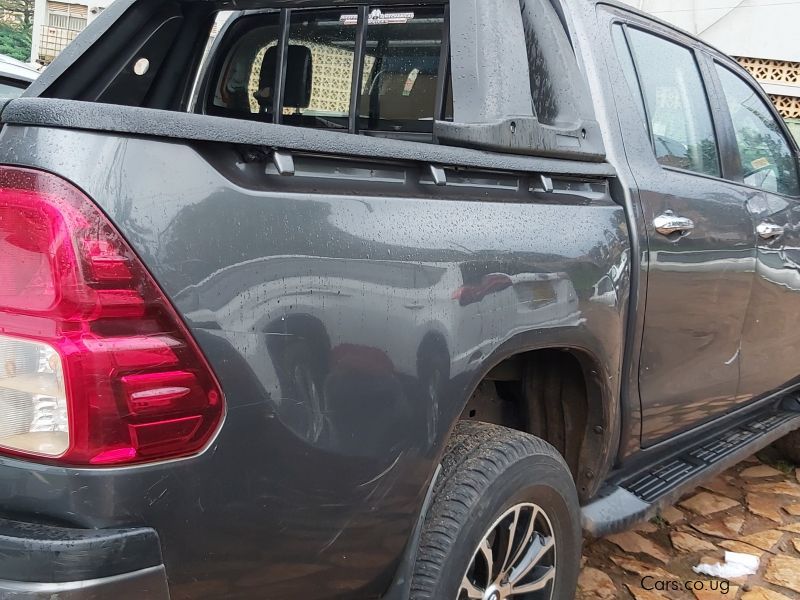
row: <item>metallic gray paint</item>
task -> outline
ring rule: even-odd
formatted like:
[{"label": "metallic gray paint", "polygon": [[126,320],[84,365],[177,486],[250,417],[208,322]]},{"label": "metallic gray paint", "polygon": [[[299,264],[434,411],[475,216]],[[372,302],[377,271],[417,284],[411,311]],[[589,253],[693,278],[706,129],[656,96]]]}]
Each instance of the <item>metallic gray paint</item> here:
[{"label": "metallic gray paint", "polygon": [[278,597],[289,593],[309,598],[377,596],[387,588],[405,548],[450,429],[480,378],[505,356],[556,343],[580,352],[595,393],[590,399],[611,428],[617,418],[613,402],[618,386],[628,285],[628,236],[624,210],[612,201],[603,180],[553,179],[554,192],[540,191],[540,177],[526,173],[451,171],[446,188],[434,185],[426,165],[368,162],[294,154],[296,175],[280,177],[266,158],[240,156],[229,145],[180,143],[62,129],[7,126],[0,135],[0,161],[52,170],[77,184],[100,204],[139,254],[184,317],[220,378],[229,411],[217,441],[200,457],[167,464],[105,471],[83,471],[40,466],[32,479],[25,463],[4,459],[0,502],[5,510],[54,515],[86,528],[145,522],[159,532],[174,597],[210,593],[245,598],[269,586]]},{"label": "metallic gray paint", "polygon": [[[651,446],[726,415],[746,406],[748,401],[788,388],[798,374],[792,361],[776,361],[774,342],[755,332],[759,323],[772,329],[779,320],[786,324],[797,314],[795,298],[784,289],[781,302],[775,303],[777,288],[769,284],[766,273],[776,280],[776,250],[786,243],[783,238],[767,243],[756,234],[757,225],[766,218],[784,225],[796,200],[775,197],[767,204],[764,193],[736,181],[738,160],[732,156],[736,142],[725,116],[724,101],[717,92],[711,57],[723,59],[702,43],[669,27],[626,9],[600,5],[596,6],[602,54],[587,48],[586,55],[596,62],[592,73],[602,72],[602,59],[609,77],[593,90],[594,95],[614,95],[618,112],[605,115],[609,122],[619,123],[619,133],[608,137],[609,155],[622,150],[627,169],[615,161],[620,177],[634,176],[639,197],[640,224],[647,228],[647,249],[642,255],[647,274],[643,290],[647,299],[637,331],[641,336],[636,383],[642,411],[641,447]],[[661,167],[656,161],[646,127],[622,73],[610,32],[612,22],[632,23],[694,49],[706,83],[726,180]],[[656,232],[652,221],[667,211],[694,220],[695,227],[688,235],[664,237]],[[629,455],[639,447],[635,429],[624,427],[622,456]],[[780,256],[780,280],[795,277],[798,270]],[[622,409],[636,419],[637,408],[629,401]],[[783,335],[790,347],[794,340],[791,326]],[[784,313],[780,319],[769,318],[767,314]],[[772,268],[763,265],[770,256]]]},{"label": "metallic gray paint", "polygon": [[[768,240],[757,237],[757,263],[750,304],[748,308],[742,333],[742,373],[738,388],[739,402],[744,403],[780,389],[791,383],[800,382],[797,366],[791,358],[797,356],[800,351],[800,311],[796,308],[800,291],[800,232],[800,204],[798,200],[764,192],[756,196],[748,206],[752,214],[754,224],[768,223],[784,227],[784,234]],[[780,355],[786,359],[777,359],[776,348],[780,348]]]},{"label": "metallic gray paint", "polygon": [[[96,122],[77,104],[57,114],[18,104],[39,126],[7,125],[0,136],[0,162],[45,168],[72,180],[98,202],[126,236],[187,320],[222,382],[230,412],[218,438],[202,456],[166,464],[100,471],[65,469],[0,458],[0,504],[4,510],[59,519],[85,528],[145,524],[159,530],[173,596],[252,597],[269,585],[276,596],[369,598],[385,592],[407,548],[451,425],[479,381],[504,358],[534,348],[563,347],[575,350],[589,379],[592,407],[603,415],[603,440],[595,491],[618,450],[623,469],[638,469],[675,448],[669,441],[641,451],[642,431],[648,444],[665,437],[679,445],[725,426],[722,415],[789,384],[796,374],[793,351],[780,360],[771,349],[776,342],[795,349],[798,214],[793,199],[775,198],[734,183],[659,168],[617,62],[606,26],[624,10],[569,0],[563,13],[590,89],[610,162],[617,174],[604,191],[601,165],[575,162],[569,166],[594,175],[576,186],[548,159],[537,160],[536,171],[519,171],[521,157],[457,154],[472,167],[447,171],[448,186],[434,186],[428,166],[404,150],[404,161],[366,157],[354,162],[343,145],[319,146],[331,137],[306,132],[292,145],[296,176],[280,177],[253,147],[239,155],[225,135],[227,123],[213,121],[213,136],[205,136],[192,116],[176,115],[195,141],[154,139],[132,130],[109,108],[101,108]],[[652,232],[652,218],[669,209],[694,219],[693,234],[674,243]],[[786,227],[785,235],[771,243],[756,238],[755,227],[764,218]],[[523,290],[550,285],[554,302],[542,307]],[[169,129],[169,117],[150,113],[155,128]],[[547,192],[539,176],[552,176],[561,189]],[[664,25],[653,25],[672,37],[681,35]],[[303,152],[307,140],[317,154]],[[727,144],[731,132],[718,131]]]}]

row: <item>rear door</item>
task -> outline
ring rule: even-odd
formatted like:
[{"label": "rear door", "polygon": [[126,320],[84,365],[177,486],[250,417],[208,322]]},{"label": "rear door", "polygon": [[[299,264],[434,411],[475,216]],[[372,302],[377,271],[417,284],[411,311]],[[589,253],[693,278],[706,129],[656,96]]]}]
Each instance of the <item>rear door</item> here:
[{"label": "rear door", "polygon": [[744,76],[737,66],[715,61],[714,68],[719,87],[725,99],[725,115],[729,116],[736,139],[736,155],[742,185],[761,191],[760,197],[751,202],[750,207],[757,236],[757,270],[750,304],[745,320],[742,343],[741,379],[738,401],[743,402],[778,390],[800,375],[800,266],[800,210],[797,154],[795,146],[775,110],[749,77]]},{"label": "rear door", "polygon": [[718,98],[707,90],[708,66],[701,51],[690,38],[685,38],[667,28],[631,16],[622,18],[611,27],[622,71],[637,102],[638,114],[620,115],[627,157],[640,190],[640,202],[646,227],[649,262],[647,292],[639,375],[642,414],[642,441],[645,446],[727,411],[735,404],[740,364],[739,343],[755,270],[755,236],[747,202],[761,193],[735,185],[723,179],[731,168],[720,149],[728,146],[729,129],[715,119]]}]

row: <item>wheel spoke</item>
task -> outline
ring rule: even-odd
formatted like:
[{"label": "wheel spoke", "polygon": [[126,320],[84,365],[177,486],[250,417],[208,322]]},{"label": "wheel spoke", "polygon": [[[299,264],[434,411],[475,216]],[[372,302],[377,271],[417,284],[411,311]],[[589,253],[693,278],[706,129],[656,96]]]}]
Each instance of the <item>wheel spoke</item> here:
[{"label": "wheel spoke", "polygon": [[494,558],[493,551],[489,543],[488,539],[484,539],[479,548],[485,559],[487,566],[487,587],[493,581],[494,573]]},{"label": "wheel spoke", "polygon": [[516,586],[512,586],[512,594],[523,594],[543,590],[555,577],[556,571],[555,567],[548,567],[543,575],[532,582],[525,584]]},{"label": "wheel spoke", "polygon": [[[513,513],[513,518],[507,533],[508,538],[505,552],[503,556],[502,565],[497,576],[497,580],[505,576],[507,571],[511,567],[514,548],[514,542],[516,535],[520,516],[521,506],[516,506]],[[526,540],[522,540],[520,544],[524,546]]]},{"label": "wheel spoke", "polygon": [[461,586],[459,592],[459,599],[462,592],[466,592],[467,598],[471,599],[480,600],[483,598],[483,591],[477,588],[469,579],[468,575],[465,575],[461,582]]},{"label": "wheel spoke", "polygon": [[533,507],[524,537],[521,540],[518,548],[512,560],[508,564],[508,569],[510,569],[519,563],[527,547],[528,542],[529,542],[534,534],[536,521],[539,511],[538,507]]},{"label": "wheel spoke", "polygon": [[527,551],[518,564],[512,571],[509,577],[510,584],[514,586],[519,582],[540,562],[543,557],[554,545],[554,537],[544,537],[537,534],[535,539],[530,545]]}]

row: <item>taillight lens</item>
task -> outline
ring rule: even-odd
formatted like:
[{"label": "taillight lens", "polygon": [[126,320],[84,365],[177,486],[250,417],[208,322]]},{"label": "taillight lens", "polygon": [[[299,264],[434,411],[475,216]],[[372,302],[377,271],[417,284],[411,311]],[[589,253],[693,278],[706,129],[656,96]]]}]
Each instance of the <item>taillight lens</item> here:
[{"label": "taillight lens", "polygon": [[189,455],[202,450],[217,430],[223,415],[223,398],[216,379],[185,326],[132,250],[92,201],[71,185],[48,173],[0,166],[0,452],[54,460],[60,464],[87,465],[114,465],[144,462]]}]

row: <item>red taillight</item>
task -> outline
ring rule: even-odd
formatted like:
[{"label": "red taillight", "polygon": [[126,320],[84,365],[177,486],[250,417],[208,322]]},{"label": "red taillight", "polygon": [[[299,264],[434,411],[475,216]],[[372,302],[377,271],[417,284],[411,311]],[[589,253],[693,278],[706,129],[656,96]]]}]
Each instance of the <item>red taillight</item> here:
[{"label": "red taillight", "polygon": [[223,416],[222,394],[210,368],[175,311],[132,250],[92,201],[71,185],[48,173],[0,166],[0,453],[46,458],[70,465],[115,465],[146,462],[194,454],[201,450],[215,433]]}]

